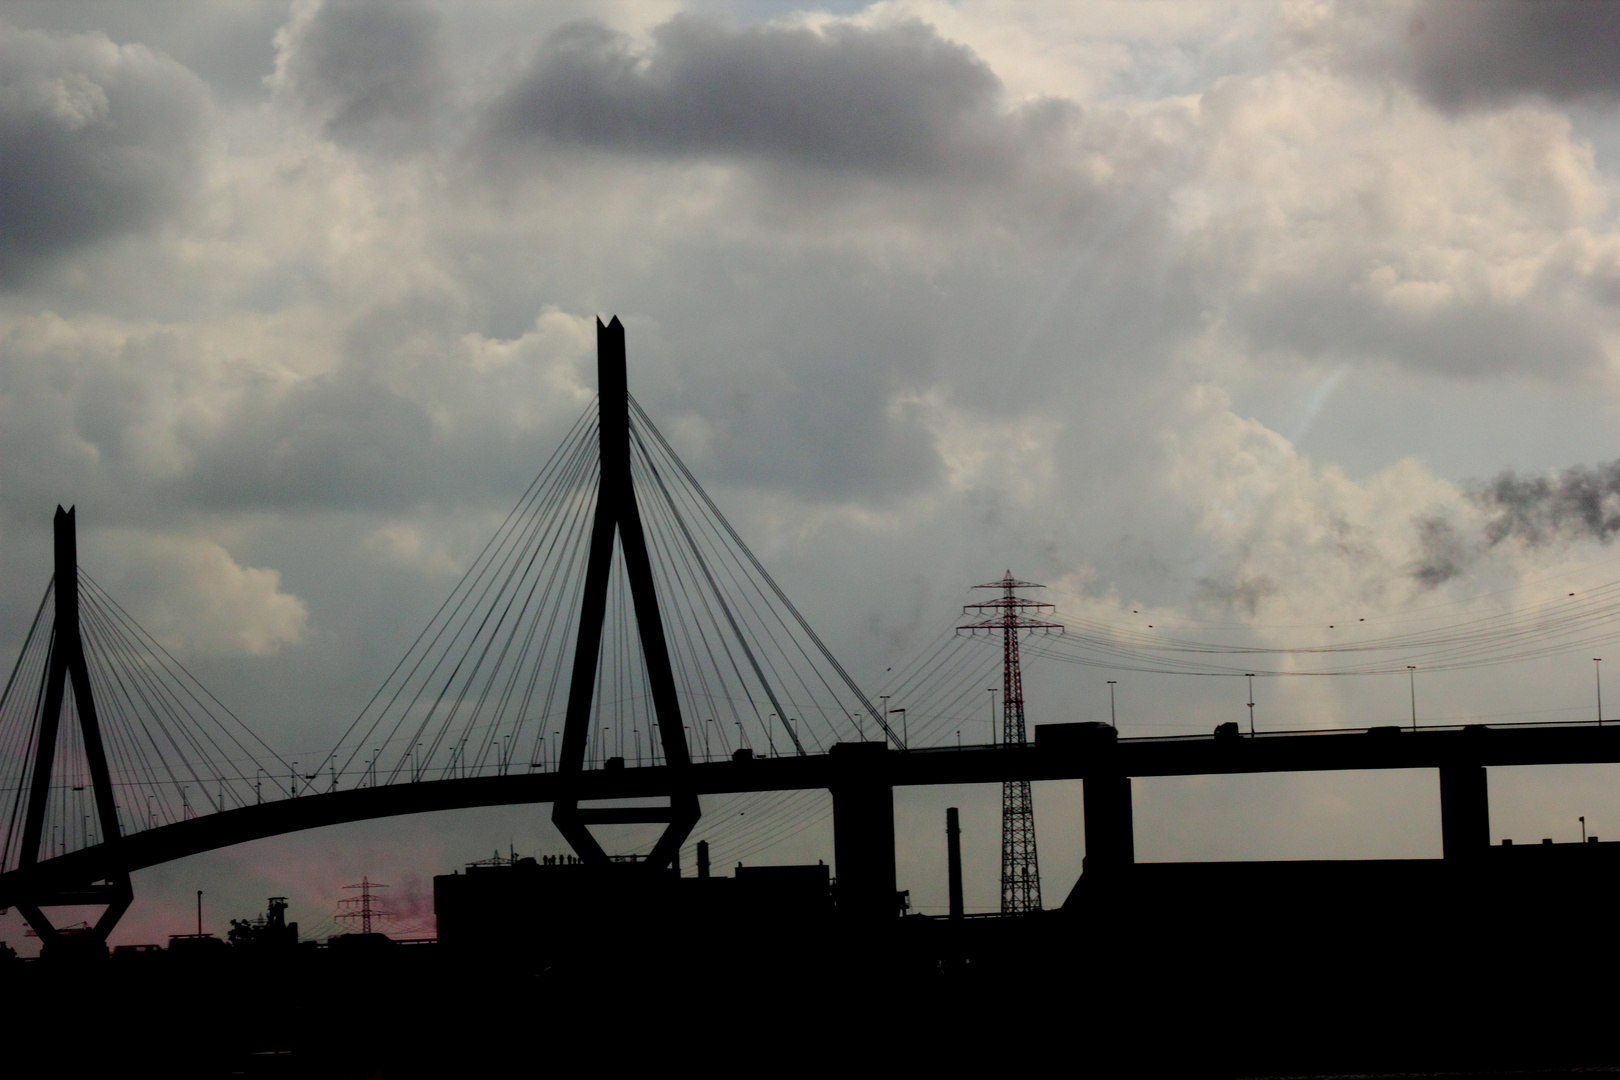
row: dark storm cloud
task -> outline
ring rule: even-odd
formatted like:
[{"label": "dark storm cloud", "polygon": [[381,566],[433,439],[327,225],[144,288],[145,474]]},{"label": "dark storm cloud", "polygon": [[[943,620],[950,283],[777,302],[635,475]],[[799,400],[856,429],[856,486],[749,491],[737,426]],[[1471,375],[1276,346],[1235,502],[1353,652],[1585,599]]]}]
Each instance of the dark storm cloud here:
[{"label": "dark storm cloud", "polygon": [[1414,81],[1426,95],[1446,109],[1496,102],[1527,94],[1542,94],[1561,101],[1587,95],[1612,97],[1620,93],[1620,4],[1591,0],[1426,0],[1414,11],[1409,27]]},{"label": "dark storm cloud", "polygon": [[443,54],[443,26],[437,11],[407,0],[327,0],[309,21],[289,30],[283,73],[285,89],[301,107],[321,118],[326,135],[339,143],[371,149],[392,149],[419,143],[430,134],[449,97],[450,78]]},{"label": "dark storm cloud", "polygon": [[0,25],[0,286],[15,284],[47,261],[97,241],[149,227],[182,202],[195,175],[206,104],[206,87],[185,68],[140,46],[117,46],[101,35],[59,37]]},{"label": "dark storm cloud", "polygon": [[1465,539],[1451,523],[1436,517],[1419,522],[1421,557],[1411,573],[1418,582],[1430,588],[1463,573],[1476,558],[1507,540],[1517,540],[1529,547],[1542,547],[1558,541],[1594,540],[1607,545],[1620,533],[1620,460],[1592,467],[1576,466],[1547,476],[1521,477],[1510,470],[1468,492],[1468,498],[1488,514],[1479,536]]},{"label": "dark storm cloud", "polygon": [[1057,124],[1068,107],[1048,102],[1012,118],[998,112],[1002,85],[987,65],[966,47],[944,40],[930,27],[916,21],[875,28],[835,25],[823,31],[770,26],[733,29],[710,19],[680,15],[654,30],[651,48],[640,52],[628,37],[592,20],[569,25],[546,39],[522,78],[491,105],[486,132],[494,146],[536,140],[621,151],[673,155],[737,155],[814,167],[886,174],[915,174],[951,169],[998,170],[1010,148],[1016,124]]},{"label": "dark storm cloud", "polygon": [[422,408],[359,371],[347,370],[330,377],[311,380],[280,400],[251,400],[236,414],[236,422],[219,439],[200,445],[200,466],[181,480],[175,493],[182,504],[221,509],[305,509],[323,507],[373,509],[403,506],[430,486],[432,425]]},{"label": "dark storm cloud", "polygon": [[[663,332],[682,345],[669,370],[680,374],[673,386],[636,391],[637,380],[652,376],[656,368],[641,365],[643,341],[631,326],[632,389],[660,419],[686,413],[704,418],[714,454],[712,478],[724,483],[786,491],[809,501],[883,501],[924,488],[938,477],[942,462],[930,436],[914,417],[890,412],[891,401],[928,377],[938,345],[937,301],[924,283],[871,267],[841,251],[784,259],[734,248],[721,252],[685,251],[667,265],[665,277],[679,269],[688,278],[668,294],[640,293]],[[769,289],[794,298],[791,305],[770,300]]]},{"label": "dark storm cloud", "polygon": [[[471,373],[455,339],[430,335],[424,324],[444,315],[418,296],[400,307],[385,307],[350,330],[348,348],[334,370],[290,382],[216,356],[212,344],[166,328],[140,333],[118,343],[66,334],[49,317],[0,335],[0,528],[29,525],[57,502],[94,505],[103,524],[143,524],[173,520],[176,513],[263,510],[295,515],[327,510],[390,511],[438,499],[457,506],[502,504],[519,493],[578,413],[570,403],[553,407],[545,398],[533,362],[512,363],[496,373]],[[547,418],[515,425],[501,420],[503,403],[533,401],[523,415]],[[424,356],[401,356],[402,342],[422,338]]]}]

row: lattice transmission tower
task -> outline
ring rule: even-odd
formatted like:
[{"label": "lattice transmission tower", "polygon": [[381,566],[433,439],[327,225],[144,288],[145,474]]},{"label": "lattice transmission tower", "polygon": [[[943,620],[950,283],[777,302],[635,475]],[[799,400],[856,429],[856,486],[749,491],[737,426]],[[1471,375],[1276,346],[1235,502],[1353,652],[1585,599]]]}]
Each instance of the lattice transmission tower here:
[{"label": "lattice transmission tower", "polygon": [[373,920],[383,921],[394,917],[394,913],[375,906],[375,902],[380,898],[371,890],[389,887],[382,884],[370,882],[364,875],[361,884],[343,886],[345,890],[359,891],[359,897],[346,898],[339,901],[340,913],[334,916],[334,921],[348,924],[352,933],[354,924],[359,923],[359,933],[368,935],[372,933]]},{"label": "lattice transmission tower", "polygon": [[[1002,632],[1004,661],[1002,746],[1025,747],[1027,740],[1018,637],[1022,631],[1062,632],[1063,626],[1024,613],[1055,609],[1052,605],[1018,597],[1016,590],[1045,586],[1015,579],[1009,571],[1000,580],[973,587],[1002,590],[1003,595],[995,600],[964,606],[964,614],[973,610],[986,615],[981,620],[960,626],[958,630]],[[1005,781],[1003,787],[1001,914],[1022,914],[1041,910],[1042,906],[1031,783],[1026,779]]]}]

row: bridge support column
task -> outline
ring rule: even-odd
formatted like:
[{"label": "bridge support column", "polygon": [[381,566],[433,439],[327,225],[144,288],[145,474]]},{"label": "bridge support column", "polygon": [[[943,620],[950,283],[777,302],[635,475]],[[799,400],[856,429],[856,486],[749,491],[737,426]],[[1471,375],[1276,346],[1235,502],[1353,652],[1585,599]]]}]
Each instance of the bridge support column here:
[{"label": "bridge support column", "polygon": [[1131,783],[1130,777],[1115,772],[1087,773],[1083,783],[1083,804],[1086,853],[1084,866],[1087,873],[1106,873],[1116,871],[1134,864],[1134,832]]},{"label": "bridge support column", "polygon": [[1099,902],[1098,897],[1117,897],[1116,885],[1120,884],[1135,861],[1131,778],[1121,768],[1117,728],[1096,722],[1037,726],[1036,747],[1058,754],[1077,756],[1082,765],[1085,851],[1082,873],[1062,906],[1072,908]]},{"label": "bridge support column", "polygon": [[947,810],[948,898],[949,908],[949,917],[953,920],[961,920],[965,914],[962,874],[960,833],[958,808],[952,807]]},{"label": "bridge support column", "polygon": [[882,743],[837,743],[830,752],[839,778],[831,790],[834,808],[835,871],[837,879],[837,902],[841,913],[866,922],[897,917],[899,910],[897,895],[893,792],[887,772],[888,747]]},{"label": "bridge support column", "polygon": [[1490,846],[1488,791],[1485,766],[1458,763],[1441,766],[1439,771],[1442,823],[1443,857],[1449,861],[1479,858]]}]

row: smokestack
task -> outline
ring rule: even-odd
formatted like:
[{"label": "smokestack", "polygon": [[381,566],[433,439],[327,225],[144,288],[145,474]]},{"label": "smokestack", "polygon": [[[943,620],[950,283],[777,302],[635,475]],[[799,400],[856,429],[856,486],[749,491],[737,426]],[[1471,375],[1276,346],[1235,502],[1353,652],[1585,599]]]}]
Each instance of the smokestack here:
[{"label": "smokestack", "polygon": [[696,846],[697,870],[698,879],[709,879],[710,873],[709,846],[707,841],[699,841]]},{"label": "smokestack", "polygon": [[959,817],[957,807],[947,808],[948,869],[949,913],[951,919],[960,920],[964,914]]}]

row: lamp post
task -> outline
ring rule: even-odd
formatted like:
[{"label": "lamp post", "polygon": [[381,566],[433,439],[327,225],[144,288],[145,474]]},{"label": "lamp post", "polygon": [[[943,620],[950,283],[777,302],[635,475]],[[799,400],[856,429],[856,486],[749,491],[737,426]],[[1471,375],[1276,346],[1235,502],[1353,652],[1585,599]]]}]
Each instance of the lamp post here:
[{"label": "lamp post", "polygon": [[1248,700],[1247,705],[1249,713],[1249,724],[1251,737],[1255,736],[1254,709],[1255,705],[1253,691],[1253,673],[1246,673],[1246,677],[1248,681]]},{"label": "lamp post", "polygon": [[996,707],[995,696],[998,688],[992,687],[987,689],[990,696],[991,711],[990,716],[990,728],[989,745],[995,745],[998,741],[996,734]]},{"label": "lamp post", "polygon": [[1596,681],[1596,693],[1597,715],[1598,725],[1602,727],[1603,721],[1601,702],[1601,658],[1594,658]]},{"label": "lamp post", "polygon": [[903,733],[902,738],[905,744],[904,748],[909,750],[909,730],[905,707],[890,709],[890,713],[897,713],[901,714],[903,727]]},{"label": "lamp post", "polygon": [[1117,719],[1115,703],[1115,687],[1118,680],[1107,680],[1107,684],[1109,688],[1110,700],[1110,720],[1111,724],[1117,731]]},{"label": "lamp post", "polygon": [[1412,729],[1415,733],[1417,729],[1417,724],[1415,708],[1415,665],[1406,665],[1409,672],[1409,683],[1411,699],[1411,719]]}]

